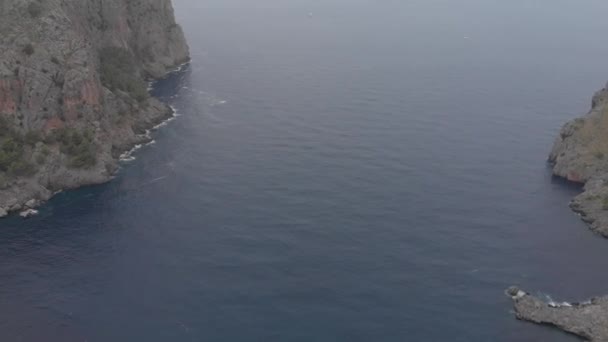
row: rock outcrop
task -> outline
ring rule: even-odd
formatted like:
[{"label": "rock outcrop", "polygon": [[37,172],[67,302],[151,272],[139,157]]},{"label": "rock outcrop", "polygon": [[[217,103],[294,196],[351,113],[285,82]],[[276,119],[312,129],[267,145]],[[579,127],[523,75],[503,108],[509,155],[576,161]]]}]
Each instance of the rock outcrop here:
[{"label": "rock outcrop", "polygon": [[590,341],[608,341],[608,297],[604,297],[594,298],[588,301],[581,303],[569,303],[565,302],[559,303],[544,301],[525,292],[515,287],[512,287],[507,290],[507,294],[513,298],[515,312],[518,319],[530,321],[539,324],[554,326],[562,330],[573,334]]},{"label": "rock outcrop", "polygon": [[0,206],[0,212],[21,210],[30,199],[45,201],[59,190],[108,181],[117,168],[119,155],[132,146],[145,140],[145,130],[172,115],[169,107],[148,96],[145,81],[161,77],[177,66],[189,60],[189,51],[181,28],[175,21],[171,0],[2,0],[0,4]]},{"label": "rock outcrop", "polygon": [[[584,191],[572,200],[570,206],[593,231],[608,238],[608,85],[593,96],[591,109],[587,115],[568,122],[563,126],[550,154],[549,159],[553,166],[553,174],[571,181],[584,184]],[[540,324],[551,325],[591,341],[608,341],[608,297],[599,297],[583,303],[556,303],[542,300],[512,286],[506,293],[512,297],[517,318]]]},{"label": "rock outcrop", "polygon": [[573,210],[580,214],[582,220],[586,222],[593,231],[608,237],[608,89],[604,88],[595,94],[592,100],[592,108],[587,115],[569,122],[563,126],[548,159],[553,165],[553,174],[574,182],[584,184],[584,192],[575,198],[570,205]]}]

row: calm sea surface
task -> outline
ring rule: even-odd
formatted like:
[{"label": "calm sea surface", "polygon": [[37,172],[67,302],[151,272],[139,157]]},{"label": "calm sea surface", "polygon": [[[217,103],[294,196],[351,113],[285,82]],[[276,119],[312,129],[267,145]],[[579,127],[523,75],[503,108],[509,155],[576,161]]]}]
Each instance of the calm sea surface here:
[{"label": "calm sea surface", "polygon": [[61,194],[41,209],[41,215],[28,221],[12,218],[0,222],[0,341],[102,342],[109,341],[451,341],[577,341],[572,336],[514,320],[504,289],[513,283],[560,300],[577,299],[608,293],[608,241],[591,234],[566,205],[580,189],[552,178],[545,160],[561,123],[588,110],[592,93],[608,79],[607,2],[603,0],[322,0],[174,0],[176,13],[188,36],[194,60],[189,67],[157,84],[154,92],[177,109],[179,117],[155,133],[156,143],[141,150],[112,183]]}]

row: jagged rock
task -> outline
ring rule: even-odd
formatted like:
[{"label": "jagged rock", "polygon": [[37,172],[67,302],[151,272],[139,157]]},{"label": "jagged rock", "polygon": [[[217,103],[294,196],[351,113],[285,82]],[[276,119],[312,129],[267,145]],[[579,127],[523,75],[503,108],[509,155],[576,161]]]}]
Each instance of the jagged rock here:
[{"label": "jagged rock", "polygon": [[583,303],[571,303],[565,302],[559,303],[543,301],[520,290],[515,287],[517,295],[512,296],[513,291],[511,287],[507,292],[513,299],[515,312],[518,319],[533,322],[539,324],[552,325],[562,330],[576,335],[590,341],[608,341],[608,297],[599,297]]},{"label": "jagged rock", "polygon": [[28,200],[25,204],[26,207],[32,209],[38,206],[38,200],[34,199]]},{"label": "jagged rock", "polygon": [[4,217],[8,216],[8,211],[5,209],[0,207],[0,218],[4,218]]},{"label": "jagged rock", "polygon": [[526,294],[526,293],[515,286],[511,286],[506,290],[506,294],[515,299],[515,298],[519,298],[525,296]]}]

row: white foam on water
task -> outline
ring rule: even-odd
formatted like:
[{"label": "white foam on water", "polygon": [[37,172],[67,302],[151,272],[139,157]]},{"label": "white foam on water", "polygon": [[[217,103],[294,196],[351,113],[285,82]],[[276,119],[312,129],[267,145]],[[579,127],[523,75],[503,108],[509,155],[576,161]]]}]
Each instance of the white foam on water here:
[{"label": "white foam on water", "polygon": [[132,149],[120,155],[119,160],[123,162],[130,162],[135,160],[135,158],[133,155],[136,151],[142,148],[144,146],[141,144],[136,144]]},{"label": "white foam on water", "polygon": [[552,299],[550,295],[546,295],[545,293],[544,297],[546,298],[547,304],[548,306],[553,308],[568,307],[572,307],[572,304],[568,302],[557,302]]},{"label": "white foam on water", "polygon": [[118,157],[121,162],[130,162],[136,160],[133,154],[143,147],[153,145],[157,143],[152,137],[152,132],[161,128],[168,125],[168,123],[176,119],[178,115],[176,108],[170,105],[172,112],[172,116],[160,123],[150,129],[147,129],[144,134],[139,135],[137,136],[148,141],[141,144],[137,144],[130,150],[125,152]]},{"label": "white foam on water", "polygon": [[[130,150],[125,152],[119,156],[119,161],[124,162],[131,162],[137,159],[132,155],[143,147],[153,145],[157,142],[152,138],[152,131],[157,130],[165,126],[170,122],[176,119],[180,114],[177,113],[177,109],[173,106],[169,105],[172,111],[171,116],[167,119],[151,128],[146,130],[144,134],[138,136],[149,141],[145,142],[147,143],[137,144]],[[169,74],[179,72],[183,70],[191,61],[183,63],[173,70],[168,73]],[[148,84],[148,91],[152,90],[154,85],[155,81],[149,81]],[[183,89],[189,89],[188,87],[184,86]],[[177,95],[171,96],[176,97]]]},{"label": "white foam on water", "polygon": [[126,163],[131,162],[135,160],[136,160],[136,158],[131,156],[125,157],[121,155],[120,159],[118,159],[122,162]]},{"label": "white foam on water", "polygon": [[156,178],[148,182],[150,184],[158,182],[167,178],[169,176],[162,176],[157,178]]},{"label": "white foam on water", "polygon": [[176,119],[176,117],[175,115],[170,118],[169,118],[153,127],[152,130],[157,130],[168,125],[170,122]]}]

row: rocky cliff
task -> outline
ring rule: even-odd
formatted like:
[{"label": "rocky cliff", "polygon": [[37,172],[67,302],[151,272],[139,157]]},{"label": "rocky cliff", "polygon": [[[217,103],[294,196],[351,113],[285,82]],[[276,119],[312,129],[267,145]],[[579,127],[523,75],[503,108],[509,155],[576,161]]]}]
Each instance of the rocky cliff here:
[{"label": "rocky cliff", "polygon": [[133,145],[143,140],[145,129],[170,116],[172,112],[167,106],[148,96],[146,80],[161,77],[173,68],[189,59],[189,51],[180,26],[176,24],[170,0],[0,0],[0,217],[6,211],[20,210],[28,202],[31,207],[39,200],[45,200],[58,190],[107,181],[117,169],[119,155]]},{"label": "rocky cliff", "polygon": [[[592,230],[608,238],[608,85],[593,96],[591,110],[583,117],[570,121],[563,126],[556,140],[549,157],[555,175],[584,185],[584,191],[570,202],[571,208],[579,214]],[[598,297],[582,303],[556,303],[535,297],[513,286],[506,292],[513,299],[516,318],[540,324],[551,325],[590,341],[608,341],[608,297]]]},{"label": "rocky cliff", "polygon": [[596,232],[608,237],[608,89],[604,88],[595,94],[592,101],[592,107],[588,114],[565,124],[560,133],[549,156],[549,160],[553,165],[554,174],[572,181],[584,184],[584,192],[575,198],[570,205],[572,209],[580,214],[582,219]]}]

